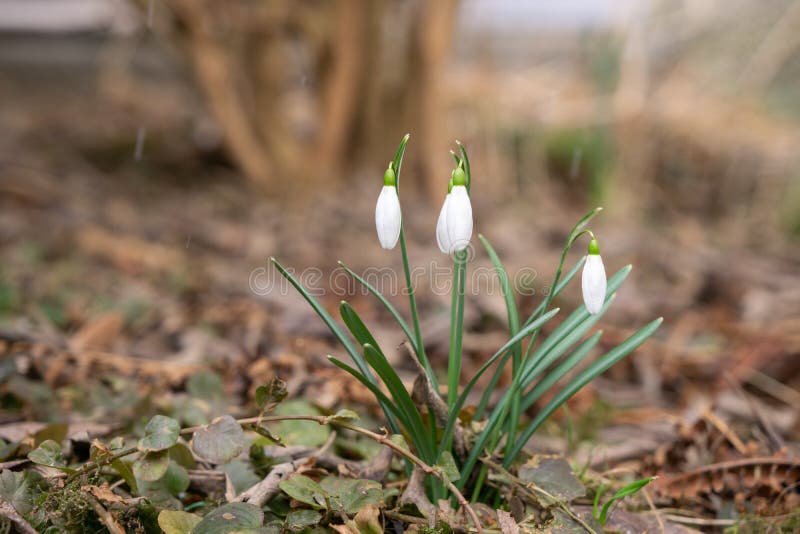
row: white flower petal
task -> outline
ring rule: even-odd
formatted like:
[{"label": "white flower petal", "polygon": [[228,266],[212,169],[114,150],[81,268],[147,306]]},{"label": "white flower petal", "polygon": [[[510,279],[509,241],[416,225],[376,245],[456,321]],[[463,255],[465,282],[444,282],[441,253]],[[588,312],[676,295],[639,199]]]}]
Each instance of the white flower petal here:
[{"label": "white flower petal", "polygon": [[388,250],[394,248],[399,238],[401,227],[401,210],[399,200],[395,186],[383,186],[376,205],[375,217],[377,234],[381,247]]},{"label": "white flower petal", "polygon": [[451,198],[450,193],[448,193],[442,205],[437,223],[436,234],[437,243],[441,251],[447,255],[450,251],[450,241],[447,234],[446,215],[448,207],[448,204]]},{"label": "white flower petal", "polygon": [[463,250],[468,246],[472,235],[473,227],[472,211],[470,199],[465,186],[454,186],[451,191],[446,216],[446,223],[445,225],[450,247],[449,248],[450,253]]},{"label": "white flower petal", "polygon": [[586,259],[582,274],[582,290],[584,303],[589,313],[593,315],[598,313],[601,309],[604,303],[607,286],[607,281],[604,266],[600,255],[596,254],[589,254]]}]

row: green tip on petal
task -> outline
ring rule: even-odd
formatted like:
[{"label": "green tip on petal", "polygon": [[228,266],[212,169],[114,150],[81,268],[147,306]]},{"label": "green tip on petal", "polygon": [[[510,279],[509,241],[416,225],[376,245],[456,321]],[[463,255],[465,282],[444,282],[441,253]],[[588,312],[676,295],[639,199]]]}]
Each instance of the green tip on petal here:
[{"label": "green tip on petal", "polygon": [[589,243],[588,246],[588,254],[591,255],[599,255],[600,253],[599,244],[597,240],[593,238]]},{"label": "green tip on petal", "polygon": [[383,180],[385,186],[396,186],[396,176],[394,170],[390,167],[385,171]]},{"label": "green tip on petal", "polygon": [[466,186],[466,175],[463,169],[459,165],[453,172],[452,176],[453,186]]}]

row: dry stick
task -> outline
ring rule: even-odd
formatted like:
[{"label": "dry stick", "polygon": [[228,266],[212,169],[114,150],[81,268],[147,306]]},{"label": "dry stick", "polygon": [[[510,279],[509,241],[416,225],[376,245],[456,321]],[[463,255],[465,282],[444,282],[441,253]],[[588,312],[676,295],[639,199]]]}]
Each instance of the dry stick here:
[{"label": "dry stick", "polygon": [[592,534],[597,534],[595,530],[590,527],[586,522],[571,510],[560,498],[556,497],[543,489],[530,482],[520,479],[509,472],[501,465],[494,462],[489,457],[480,459],[482,462],[499,473],[506,477],[513,482],[530,491],[538,493],[551,500],[557,504],[565,513],[578,523],[585,529]]},{"label": "dry stick", "polygon": [[11,503],[0,497],[0,517],[4,517],[13,523],[18,531],[24,534],[38,534],[36,530],[28,522],[25,518],[20,515]]},{"label": "dry stick", "polygon": [[137,447],[130,447],[112,455],[96,461],[88,463],[67,477],[66,482],[67,483],[82,475],[87,474],[93,471],[111,463],[116,460],[140,451]]}]

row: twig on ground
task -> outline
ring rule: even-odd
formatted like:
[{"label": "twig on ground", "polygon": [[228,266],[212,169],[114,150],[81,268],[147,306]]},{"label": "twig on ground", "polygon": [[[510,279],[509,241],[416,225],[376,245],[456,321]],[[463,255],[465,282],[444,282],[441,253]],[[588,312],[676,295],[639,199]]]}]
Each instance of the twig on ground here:
[{"label": "twig on ground", "polygon": [[111,463],[116,460],[132,454],[140,450],[136,447],[132,447],[103,458],[97,461],[88,463],[76,471],[70,474],[66,480],[66,484],[81,476],[89,473]]},{"label": "twig on ground", "polygon": [[20,515],[11,503],[0,497],[0,516],[4,517],[11,521],[22,534],[38,534],[36,530]]},{"label": "twig on ground", "polygon": [[261,507],[278,493],[280,489],[279,484],[298,469],[303,464],[308,461],[307,457],[276,465],[271,469],[269,473],[265,478],[236,497],[233,501],[240,502],[246,502]]}]

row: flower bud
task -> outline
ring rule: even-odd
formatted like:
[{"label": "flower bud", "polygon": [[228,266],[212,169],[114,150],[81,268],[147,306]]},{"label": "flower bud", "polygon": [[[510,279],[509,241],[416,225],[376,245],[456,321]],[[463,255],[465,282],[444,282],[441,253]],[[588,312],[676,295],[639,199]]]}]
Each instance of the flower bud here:
[{"label": "flower bud", "polygon": [[604,303],[607,286],[607,280],[603,262],[599,253],[599,245],[596,239],[592,238],[588,246],[588,254],[583,268],[582,277],[582,290],[584,303],[589,313],[593,315],[599,313]]},{"label": "flower bud", "polygon": [[384,185],[377,201],[375,213],[376,229],[381,247],[388,250],[394,248],[399,238],[402,222],[400,205],[396,187],[396,180],[394,171],[389,167],[384,175]]},{"label": "flower bud", "polygon": [[469,195],[466,189],[465,185],[460,185],[454,179],[454,185],[448,197],[450,197],[445,215],[445,227],[449,248],[448,252],[451,253],[463,250],[467,247],[470,241],[473,229],[472,209]]},{"label": "flower bud", "polygon": [[447,254],[450,252],[451,246],[447,231],[446,222],[448,205],[451,198],[450,192],[448,192],[441,209],[437,223],[436,234],[437,243],[441,252]]}]

